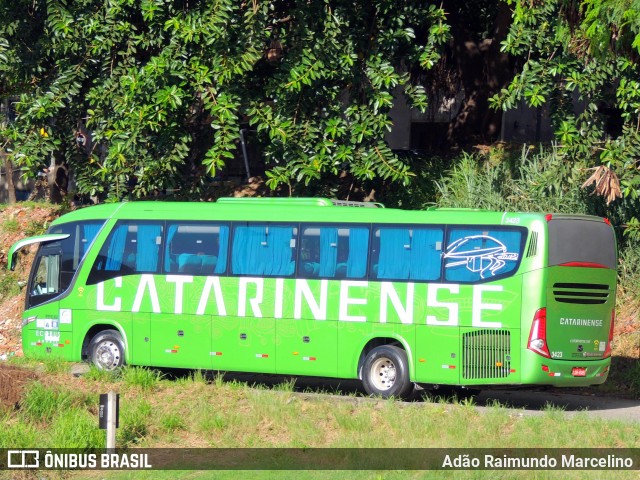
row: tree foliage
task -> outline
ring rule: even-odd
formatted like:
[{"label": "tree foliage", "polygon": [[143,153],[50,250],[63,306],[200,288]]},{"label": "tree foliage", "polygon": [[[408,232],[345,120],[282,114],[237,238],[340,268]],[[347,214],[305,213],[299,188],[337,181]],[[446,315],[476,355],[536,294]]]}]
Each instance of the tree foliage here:
[{"label": "tree foliage", "polygon": [[464,89],[463,107],[449,127],[448,138],[459,145],[495,139],[501,120],[486,109],[511,110],[523,101],[532,107],[549,107],[560,153],[593,175],[586,182],[611,202],[620,196],[640,198],[640,75],[640,12],[636,0],[499,0],[426,2],[422,0],[372,0],[361,3],[343,0],[0,0],[0,100],[11,99],[15,112],[15,122],[1,122],[0,143],[8,160],[34,175],[53,159],[70,167],[81,192],[112,199],[143,196],[167,188],[178,188],[184,196],[197,195],[206,179],[221,172],[237,152],[241,129],[250,129],[267,166],[269,187],[306,185],[345,171],[359,180],[377,179],[407,183],[412,175],[408,165],[390,150],[383,137],[392,125],[389,113],[395,99],[403,94],[413,108],[426,109],[429,92],[442,90],[442,78],[454,78],[448,89]]},{"label": "tree foliage", "polygon": [[522,60],[517,74],[509,86],[493,99],[493,105],[505,109],[512,108],[523,99],[532,107],[549,105],[557,138],[565,155],[597,168],[586,184],[594,184],[596,191],[606,197],[609,203],[621,196],[637,199],[640,194],[640,80],[638,68],[640,49],[640,12],[636,0],[544,0],[507,0],[513,9],[513,20],[509,33],[501,45],[504,51]]},{"label": "tree foliage", "polygon": [[388,115],[395,95],[405,95],[411,105],[424,110],[428,99],[413,72],[427,70],[438,62],[450,33],[442,8],[420,0],[374,0],[359,3],[345,0],[276,1],[246,0],[0,0],[0,96],[13,99],[17,118],[0,135],[9,141],[9,160],[34,174],[49,163],[51,155],[72,168],[80,192],[116,199],[129,195],[141,197],[169,187],[195,192],[206,176],[221,171],[236,152],[242,127],[254,129],[268,166],[268,183],[271,187],[316,181],[324,175],[346,170],[358,179],[385,178],[406,182],[412,173],[390,150],[382,138],[392,124]]}]

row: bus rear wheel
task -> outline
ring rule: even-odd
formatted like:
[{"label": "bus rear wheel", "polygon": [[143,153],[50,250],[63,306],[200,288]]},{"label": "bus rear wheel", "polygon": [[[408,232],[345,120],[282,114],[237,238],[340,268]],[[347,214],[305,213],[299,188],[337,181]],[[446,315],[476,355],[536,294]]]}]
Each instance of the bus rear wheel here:
[{"label": "bus rear wheel", "polygon": [[124,348],[122,338],[119,332],[115,330],[105,330],[96,334],[92,339],[89,346],[90,360],[98,369],[105,371],[113,371],[120,367],[124,364]]},{"label": "bus rear wheel", "polygon": [[368,394],[379,396],[386,398],[392,397],[405,398],[413,391],[413,385],[409,377],[408,363],[406,353],[403,349],[390,345],[382,345],[371,350],[367,355],[363,363],[362,378],[363,387]]}]

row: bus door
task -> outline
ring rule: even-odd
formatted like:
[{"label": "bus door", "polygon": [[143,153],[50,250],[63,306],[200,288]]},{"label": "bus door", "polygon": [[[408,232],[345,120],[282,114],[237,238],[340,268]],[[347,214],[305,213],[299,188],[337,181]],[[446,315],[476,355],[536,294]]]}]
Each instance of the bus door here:
[{"label": "bus door", "polygon": [[36,326],[31,335],[27,336],[28,340],[43,356],[64,356],[64,347],[70,341],[71,333],[71,323],[65,318],[61,318],[60,311],[60,302],[55,299],[65,290],[61,272],[62,249],[60,242],[51,242],[42,245],[35,260],[27,294],[27,306],[30,310],[30,317],[34,320],[29,324]]}]

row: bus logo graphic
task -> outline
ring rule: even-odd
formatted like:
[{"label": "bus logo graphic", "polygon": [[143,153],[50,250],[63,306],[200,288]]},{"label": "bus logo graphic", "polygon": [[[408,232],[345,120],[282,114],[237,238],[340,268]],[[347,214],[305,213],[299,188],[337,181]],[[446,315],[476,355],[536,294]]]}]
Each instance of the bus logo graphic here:
[{"label": "bus logo graphic", "polygon": [[22,469],[39,468],[39,450],[8,450],[7,454],[8,458],[7,468]]},{"label": "bus logo graphic", "polygon": [[481,278],[484,279],[488,271],[492,277],[506,264],[506,261],[518,261],[518,253],[511,253],[507,252],[507,247],[500,241],[488,235],[474,235],[462,238],[455,241],[448,246],[447,251],[444,255],[444,259],[452,259],[452,262],[446,264],[446,268],[455,267],[465,265],[468,270],[474,273],[479,273]]}]

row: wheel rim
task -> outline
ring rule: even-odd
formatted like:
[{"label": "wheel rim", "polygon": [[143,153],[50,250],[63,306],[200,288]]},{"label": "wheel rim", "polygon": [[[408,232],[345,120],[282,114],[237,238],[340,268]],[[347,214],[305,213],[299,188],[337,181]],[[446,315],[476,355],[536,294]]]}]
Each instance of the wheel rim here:
[{"label": "wheel rim", "polygon": [[112,370],[118,367],[120,363],[121,354],[119,346],[114,341],[103,341],[98,344],[95,350],[93,359],[97,367],[103,370]]},{"label": "wheel rim", "polygon": [[395,384],[396,378],[396,365],[388,358],[384,357],[376,360],[371,367],[370,373],[371,373],[370,377],[375,388],[381,391],[389,390]]}]

